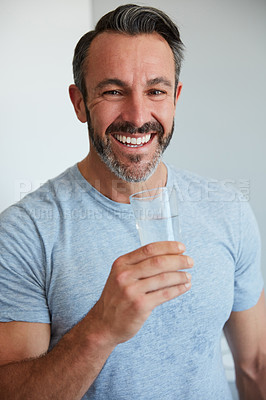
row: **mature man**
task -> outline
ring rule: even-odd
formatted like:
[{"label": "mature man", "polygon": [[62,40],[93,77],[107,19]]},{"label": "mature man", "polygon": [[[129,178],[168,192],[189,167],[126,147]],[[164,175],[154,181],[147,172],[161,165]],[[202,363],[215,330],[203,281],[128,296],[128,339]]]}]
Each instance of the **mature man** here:
[{"label": "mature man", "polygon": [[[85,34],[77,45],[73,61],[75,85],[70,85],[70,96],[79,120],[89,125],[90,152],[85,159],[2,213],[0,223],[1,236],[0,273],[0,399],[157,399],[222,400],[231,399],[222,364],[220,349],[220,337],[224,327],[235,359],[238,387],[242,399],[266,399],[265,370],[266,314],[262,280],[259,267],[259,239],[256,224],[247,203],[239,201],[235,192],[226,192],[218,186],[211,196],[207,191],[206,180],[185,171],[177,171],[162,162],[161,155],[169,143],[173,132],[175,108],[182,87],[179,77],[183,46],[177,28],[165,14],[153,8],[130,5],[120,7],[102,18],[94,31]],[[173,185],[179,188],[183,243],[175,242],[158,242],[140,248],[128,195],[143,189]]]}]

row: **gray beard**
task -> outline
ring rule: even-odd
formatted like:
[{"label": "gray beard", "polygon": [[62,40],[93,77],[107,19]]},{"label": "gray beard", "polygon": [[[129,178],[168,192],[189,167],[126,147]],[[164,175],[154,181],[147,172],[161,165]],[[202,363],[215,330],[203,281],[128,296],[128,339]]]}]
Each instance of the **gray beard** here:
[{"label": "gray beard", "polygon": [[[165,137],[163,137],[164,132],[162,127],[157,131],[158,143],[153,159],[143,165],[141,155],[132,155],[128,156],[130,166],[124,164],[112,152],[109,135],[106,136],[106,143],[96,134],[94,129],[91,124],[90,115],[87,109],[87,118],[89,134],[90,139],[93,146],[102,161],[109,169],[113,173],[120,179],[130,183],[146,181],[155,171],[161,160],[163,154],[170,142],[174,131],[174,120],[170,133]],[[143,131],[142,127],[133,129],[140,132]]]}]

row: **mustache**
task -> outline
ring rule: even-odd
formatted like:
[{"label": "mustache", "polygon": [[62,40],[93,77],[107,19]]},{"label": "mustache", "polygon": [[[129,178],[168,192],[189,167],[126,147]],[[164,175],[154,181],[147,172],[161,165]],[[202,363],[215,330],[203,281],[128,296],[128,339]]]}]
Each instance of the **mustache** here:
[{"label": "mustache", "polygon": [[142,134],[143,133],[157,132],[161,137],[164,133],[164,130],[162,125],[158,122],[157,121],[144,123],[141,127],[138,127],[131,123],[130,122],[124,121],[125,122],[115,123],[110,124],[106,131],[106,134],[118,133],[118,132],[134,134],[138,133]]}]

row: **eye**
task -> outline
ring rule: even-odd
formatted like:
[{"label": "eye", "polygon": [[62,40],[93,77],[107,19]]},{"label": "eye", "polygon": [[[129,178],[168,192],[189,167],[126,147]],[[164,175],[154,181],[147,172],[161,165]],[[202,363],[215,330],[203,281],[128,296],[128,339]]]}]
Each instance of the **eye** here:
[{"label": "eye", "polygon": [[110,90],[106,91],[102,94],[105,96],[117,96],[121,95],[121,92],[117,90]]},{"label": "eye", "polygon": [[113,89],[111,90],[107,90],[102,93],[102,97],[108,101],[118,101],[123,99],[123,92],[121,90]]},{"label": "eye", "polygon": [[148,92],[148,96],[152,97],[154,99],[160,100],[165,98],[166,94],[167,94],[166,91],[158,89],[150,89]]},{"label": "eye", "polygon": [[153,89],[148,92],[152,95],[160,95],[166,93],[162,91],[157,89]]}]

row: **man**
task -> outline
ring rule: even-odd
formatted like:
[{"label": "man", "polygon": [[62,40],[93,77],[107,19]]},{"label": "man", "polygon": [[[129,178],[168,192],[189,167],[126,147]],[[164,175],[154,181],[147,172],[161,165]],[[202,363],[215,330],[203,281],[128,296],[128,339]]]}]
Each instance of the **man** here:
[{"label": "man", "polygon": [[[101,18],[94,31],[83,36],[76,48],[73,62],[75,85],[70,85],[70,95],[77,117],[89,127],[90,151],[85,159],[5,211],[1,216],[0,295],[1,312],[0,339],[0,392],[3,399],[205,399],[231,399],[222,364],[220,350],[220,336],[224,327],[235,359],[238,387],[242,399],[265,399],[265,349],[266,315],[262,281],[259,268],[259,241],[257,227],[248,205],[238,200],[234,192],[224,192],[219,186],[210,197],[205,180],[185,171],[177,171],[162,162],[161,156],[171,139],[176,104],[182,88],[179,77],[183,46],[177,28],[165,14],[153,8],[131,5],[121,7]],[[183,243],[174,242],[158,242],[140,248],[129,197],[132,193],[148,188],[174,185],[179,188]],[[200,184],[201,196],[197,196]]]}]

